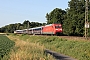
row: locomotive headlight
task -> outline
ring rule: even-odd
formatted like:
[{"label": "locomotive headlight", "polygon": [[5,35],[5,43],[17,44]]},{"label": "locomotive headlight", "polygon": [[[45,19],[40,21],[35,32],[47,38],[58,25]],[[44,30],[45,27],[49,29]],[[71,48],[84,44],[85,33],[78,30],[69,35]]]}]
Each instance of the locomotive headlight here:
[{"label": "locomotive headlight", "polygon": [[61,29],[60,29],[61,31],[63,30]]},{"label": "locomotive headlight", "polygon": [[57,28],[56,30],[58,30]]}]

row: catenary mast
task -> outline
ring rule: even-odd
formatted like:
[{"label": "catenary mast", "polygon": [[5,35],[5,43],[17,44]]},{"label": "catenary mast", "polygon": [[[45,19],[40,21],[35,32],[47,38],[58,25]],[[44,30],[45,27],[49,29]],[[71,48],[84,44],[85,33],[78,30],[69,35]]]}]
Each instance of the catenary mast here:
[{"label": "catenary mast", "polygon": [[87,38],[89,25],[88,20],[88,4],[89,0],[86,0],[85,7],[85,38]]}]

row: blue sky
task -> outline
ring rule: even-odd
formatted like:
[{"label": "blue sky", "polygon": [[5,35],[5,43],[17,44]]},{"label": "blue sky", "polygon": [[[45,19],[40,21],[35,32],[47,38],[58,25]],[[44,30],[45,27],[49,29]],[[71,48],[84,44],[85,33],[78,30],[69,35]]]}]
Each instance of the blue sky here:
[{"label": "blue sky", "polygon": [[0,0],[0,27],[10,24],[19,23],[23,23],[23,21],[28,20],[31,22],[36,22],[45,23],[46,21],[46,17],[45,19],[46,13],[50,13],[53,9],[58,8],[60,8],[64,10],[64,9],[68,8],[68,1],[71,1],[69,0]]}]

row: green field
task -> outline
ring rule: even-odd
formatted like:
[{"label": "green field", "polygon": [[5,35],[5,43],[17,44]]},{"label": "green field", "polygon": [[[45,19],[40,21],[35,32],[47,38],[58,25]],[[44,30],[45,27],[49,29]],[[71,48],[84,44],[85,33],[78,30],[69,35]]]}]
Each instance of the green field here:
[{"label": "green field", "polygon": [[57,36],[37,36],[27,35],[21,34],[23,35],[13,34],[9,34],[11,35],[6,36],[8,37],[0,35],[0,60],[2,59],[3,60],[56,60],[50,55],[48,55],[44,54],[44,50],[47,49],[51,49],[49,50],[55,51],[59,53],[64,54],[71,57],[76,59],[79,60],[90,60],[90,41],[82,40],[71,40],[63,39]]},{"label": "green field", "polygon": [[15,43],[5,36],[1,35],[0,36],[0,60],[2,59],[6,60],[4,59],[8,59],[3,57],[8,56],[8,52],[9,54],[11,47],[12,49],[12,45],[13,47]]}]

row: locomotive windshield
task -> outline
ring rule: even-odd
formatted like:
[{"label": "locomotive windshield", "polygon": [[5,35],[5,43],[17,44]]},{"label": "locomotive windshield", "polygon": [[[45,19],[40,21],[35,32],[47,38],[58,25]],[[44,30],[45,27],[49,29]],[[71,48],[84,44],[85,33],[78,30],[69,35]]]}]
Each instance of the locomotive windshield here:
[{"label": "locomotive windshield", "polygon": [[55,26],[55,28],[61,28],[61,26]]}]

